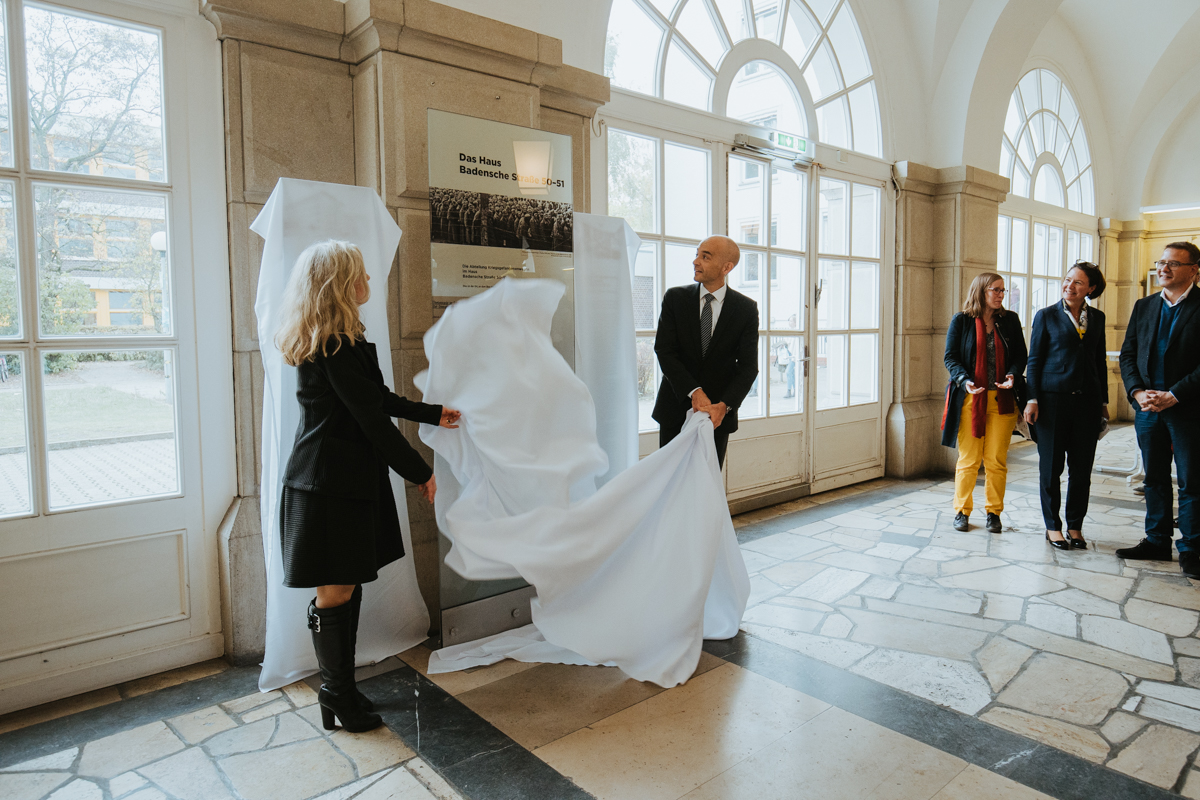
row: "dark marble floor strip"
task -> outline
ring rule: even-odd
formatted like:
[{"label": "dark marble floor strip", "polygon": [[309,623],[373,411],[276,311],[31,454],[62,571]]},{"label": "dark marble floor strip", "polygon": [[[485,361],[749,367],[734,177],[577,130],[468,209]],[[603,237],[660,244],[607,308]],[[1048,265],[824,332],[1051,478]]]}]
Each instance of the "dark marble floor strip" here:
[{"label": "dark marble floor strip", "polygon": [[360,686],[374,701],[387,726],[401,737],[406,744],[471,800],[586,800],[593,797],[408,665],[362,682]]},{"label": "dark marble floor strip", "polygon": [[705,641],[705,651],[782,684],[1060,800],[1167,800],[1178,796],[1125,775],[933,703],[744,633],[729,641]]},{"label": "dark marble floor strip", "polygon": [[917,480],[861,493],[750,524],[737,529],[739,543],[744,544],[780,532],[785,531],[841,514],[846,513],[928,488],[935,485],[935,481],[925,481]]},{"label": "dark marble floor strip", "polygon": [[0,734],[0,768],[43,756],[156,721],[165,719],[251,694],[258,689],[259,667],[234,667],[220,673],[146,694]]}]

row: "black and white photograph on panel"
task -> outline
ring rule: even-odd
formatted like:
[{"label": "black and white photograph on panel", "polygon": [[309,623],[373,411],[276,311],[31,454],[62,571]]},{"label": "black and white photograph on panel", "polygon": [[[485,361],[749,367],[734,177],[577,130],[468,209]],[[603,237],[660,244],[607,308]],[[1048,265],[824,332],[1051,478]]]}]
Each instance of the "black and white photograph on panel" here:
[{"label": "black and white photograph on panel", "polygon": [[431,242],[439,244],[453,244],[541,251],[571,252],[573,248],[573,213],[571,204],[520,197],[513,197],[456,189],[430,187],[431,221]]}]

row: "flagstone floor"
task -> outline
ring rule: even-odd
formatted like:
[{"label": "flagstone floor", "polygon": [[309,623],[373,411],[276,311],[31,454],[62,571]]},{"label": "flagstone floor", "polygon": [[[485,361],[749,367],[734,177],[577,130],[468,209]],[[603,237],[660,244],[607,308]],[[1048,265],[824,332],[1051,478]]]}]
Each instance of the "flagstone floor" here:
[{"label": "flagstone floor", "polygon": [[[1200,637],[1200,588],[1179,574],[1177,564],[1122,562],[1112,551],[1141,539],[1144,505],[1123,478],[1096,475],[1085,533],[1093,548],[1062,553],[1046,545],[1037,504],[1035,448],[1017,443],[1012,449],[1003,534],[986,534],[978,511],[967,534],[952,530],[951,480],[876,481],[735,517],[754,592],[739,637],[707,644],[694,678],[673,690],[632,681],[615,669],[505,662],[461,673],[427,677],[425,645],[360,671],[363,689],[376,700],[387,727],[365,735],[322,731],[311,679],[265,695],[254,691],[258,669],[210,662],[0,717],[0,796],[6,800],[429,800],[544,800],[790,799],[991,800],[1200,798]],[[1124,425],[1102,441],[1098,462],[1127,467],[1133,460],[1132,428]]]}]

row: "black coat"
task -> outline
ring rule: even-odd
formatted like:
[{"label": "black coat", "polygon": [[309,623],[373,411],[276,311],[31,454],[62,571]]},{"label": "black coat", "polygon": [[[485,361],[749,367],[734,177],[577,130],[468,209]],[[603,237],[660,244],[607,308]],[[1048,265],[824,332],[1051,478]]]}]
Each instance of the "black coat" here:
[{"label": "black coat", "polygon": [[335,497],[379,500],[380,486],[391,486],[378,478],[390,467],[412,483],[427,483],[433,472],[390,419],[396,417],[437,425],[443,407],[410,401],[391,392],[385,384],[378,363],[375,345],[363,339],[352,345],[345,341],[335,354],[321,355],[299,366],[297,396],[302,412],[294,447],[284,473],[285,486]]},{"label": "black coat", "polygon": [[[1180,407],[1189,406],[1193,414],[1200,400],[1200,287],[1194,286],[1183,303],[1171,334],[1165,356],[1166,389],[1175,395]],[[1155,350],[1160,313],[1164,305],[1161,295],[1157,293],[1137,302],[1134,307],[1120,354],[1120,366],[1125,389],[1132,403],[1134,391],[1151,388],[1152,382],[1149,362],[1150,354]]]},{"label": "black coat", "polygon": [[[961,312],[952,318],[947,334],[944,361],[949,374],[949,382],[947,387],[942,444],[948,447],[957,447],[957,436],[963,402],[966,395],[965,382],[973,379],[976,354],[976,332],[975,319]],[[1013,311],[1007,311],[1004,315],[995,319],[995,327],[1004,343],[1007,365],[1007,374],[1014,376],[1014,392],[1018,414],[1022,411],[1025,403],[1026,391],[1024,374],[1027,360],[1027,349],[1019,317]]]},{"label": "black coat", "polygon": [[1108,392],[1105,344],[1105,316],[1099,309],[1088,308],[1088,327],[1082,339],[1063,309],[1062,300],[1037,312],[1034,319],[1029,348],[1027,371],[1028,400],[1036,400],[1043,391],[1069,393],[1078,392],[1102,405],[1108,403]]},{"label": "black coat", "polygon": [[748,297],[728,287],[706,354],[701,357],[700,334],[700,283],[671,288],[664,295],[655,344],[655,350],[663,375],[652,416],[664,427],[679,427],[691,406],[689,392],[700,386],[712,403],[725,402],[728,411],[720,427],[722,433],[734,433],[738,427],[737,410],[751,389],[758,374],[758,337],[759,317],[757,304]]}]

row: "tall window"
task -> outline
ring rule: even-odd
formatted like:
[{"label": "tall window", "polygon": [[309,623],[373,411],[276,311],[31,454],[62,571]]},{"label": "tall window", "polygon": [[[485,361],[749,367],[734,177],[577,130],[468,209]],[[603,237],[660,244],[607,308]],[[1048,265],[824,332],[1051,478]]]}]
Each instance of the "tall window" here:
[{"label": "tall window", "polygon": [[1087,137],[1077,105],[1068,87],[1049,69],[1034,69],[1020,80],[1011,97],[1004,125],[1000,166],[1001,174],[1009,177],[1013,194],[1090,215],[1095,213],[1094,183]]},{"label": "tall window", "polygon": [[[781,130],[878,157],[883,156],[880,118],[872,68],[853,10],[845,0],[613,0],[607,36],[604,71],[616,86],[695,108],[749,121],[761,120],[782,103],[777,124]],[[726,58],[737,44],[752,38],[768,45],[772,61]],[[729,78],[728,97],[716,96],[722,74]],[[803,77],[803,87],[797,87],[787,73]]]},{"label": "tall window", "polygon": [[0,419],[0,516],[20,516],[178,493],[174,367],[177,341],[172,321],[171,272],[167,234],[171,204],[163,107],[163,52],[161,31],[61,8],[11,0],[5,15],[0,107]]},{"label": "tall window", "polygon": [[609,128],[609,214],[625,218],[643,241],[636,261],[633,289],[638,365],[639,429],[650,430],[657,428],[651,414],[661,378],[653,348],[662,293],[670,287],[693,284],[692,264],[698,244],[711,233],[710,151],[678,141]]},{"label": "tall window", "polygon": [[998,272],[1004,276],[1008,291],[1006,307],[1016,312],[1028,330],[1037,311],[1055,302],[1061,296],[1061,283],[1067,269],[1079,260],[1094,261],[1095,238],[1092,233],[1037,219],[1001,214],[998,219]]}]

